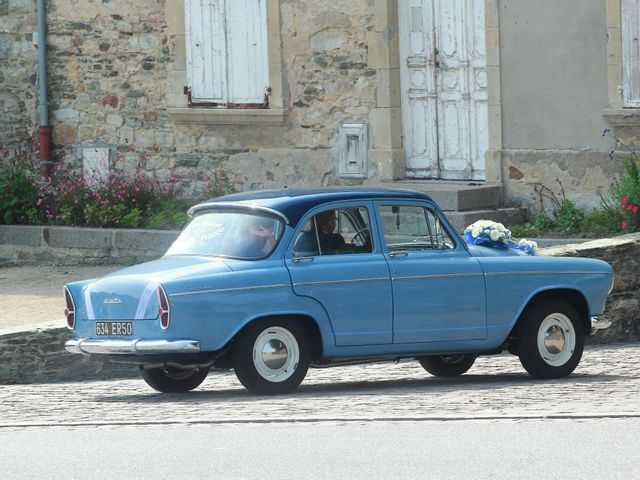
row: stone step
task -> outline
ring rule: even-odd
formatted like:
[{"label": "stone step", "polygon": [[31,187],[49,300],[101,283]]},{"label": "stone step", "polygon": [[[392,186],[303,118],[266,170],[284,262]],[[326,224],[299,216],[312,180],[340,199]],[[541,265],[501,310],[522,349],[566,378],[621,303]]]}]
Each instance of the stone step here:
[{"label": "stone step", "polygon": [[512,225],[524,223],[525,219],[525,210],[517,207],[504,207],[506,208],[473,210],[460,212],[453,212],[449,211],[445,212],[446,216],[460,233],[469,225],[478,220],[489,220],[504,224],[508,228]]},{"label": "stone step", "polygon": [[443,211],[461,211],[496,208],[502,205],[502,185],[496,184],[468,181],[439,181],[427,180],[423,181],[411,180],[399,180],[383,184],[388,187],[409,189],[427,193],[439,206]]}]

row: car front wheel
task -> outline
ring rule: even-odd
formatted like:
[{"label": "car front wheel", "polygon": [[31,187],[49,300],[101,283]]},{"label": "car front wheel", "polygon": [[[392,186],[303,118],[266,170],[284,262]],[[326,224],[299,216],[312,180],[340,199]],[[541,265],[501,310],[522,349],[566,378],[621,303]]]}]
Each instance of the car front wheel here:
[{"label": "car front wheel", "polygon": [[234,370],[238,379],[246,389],[255,394],[268,395],[288,393],[296,388],[303,380],[307,372],[310,360],[310,351],[306,333],[301,325],[292,320],[287,319],[279,320],[275,319],[264,321],[251,325],[239,338],[232,352],[232,359]]},{"label": "car front wheel", "polygon": [[418,359],[423,368],[429,373],[434,376],[441,377],[450,377],[459,376],[467,372],[474,363],[476,359],[476,355],[469,355],[461,354],[459,355],[443,355],[422,357]]},{"label": "car front wheel", "polygon": [[141,376],[149,386],[158,391],[164,393],[182,393],[190,391],[199,386],[205,380],[210,368],[190,369],[164,368],[153,368],[147,369],[142,366],[140,368]]},{"label": "car front wheel", "polygon": [[521,320],[517,333],[517,344],[519,358],[521,363],[528,373],[537,378],[549,379],[565,377],[572,373],[580,361],[584,346],[584,331],[579,319],[579,315],[573,306],[562,300],[551,299],[541,301],[532,306]]}]

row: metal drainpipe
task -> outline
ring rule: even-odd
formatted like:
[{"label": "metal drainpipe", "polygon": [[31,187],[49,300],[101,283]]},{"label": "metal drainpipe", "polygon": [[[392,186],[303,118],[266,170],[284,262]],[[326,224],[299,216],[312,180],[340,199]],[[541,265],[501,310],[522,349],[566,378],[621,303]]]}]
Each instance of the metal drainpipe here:
[{"label": "metal drainpipe", "polygon": [[49,120],[47,82],[48,78],[47,76],[46,33],[46,15],[45,0],[38,0],[37,4],[38,16],[38,39],[39,61],[39,95],[40,117],[39,135],[40,159],[44,167],[44,176],[51,176],[51,156],[52,128],[49,124]]}]

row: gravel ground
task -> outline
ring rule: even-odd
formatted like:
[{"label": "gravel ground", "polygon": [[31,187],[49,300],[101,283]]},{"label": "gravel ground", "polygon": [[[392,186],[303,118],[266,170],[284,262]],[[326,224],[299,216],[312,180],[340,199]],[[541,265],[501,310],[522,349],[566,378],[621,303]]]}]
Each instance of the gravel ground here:
[{"label": "gravel ground", "polygon": [[[479,358],[468,374],[454,378],[437,378],[428,375],[416,361],[374,364],[310,370],[302,385],[292,394],[273,396],[254,396],[243,389],[232,372],[211,372],[201,387],[187,394],[158,394],[139,379],[129,380],[0,386],[0,429],[41,426],[175,424],[267,423],[287,421],[308,422],[401,421],[416,420],[566,418],[640,418],[640,343],[588,347],[579,366],[571,376],[555,380],[537,380],[527,375],[517,358],[507,354]],[[603,444],[603,450],[615,455],[615,446]]]}]

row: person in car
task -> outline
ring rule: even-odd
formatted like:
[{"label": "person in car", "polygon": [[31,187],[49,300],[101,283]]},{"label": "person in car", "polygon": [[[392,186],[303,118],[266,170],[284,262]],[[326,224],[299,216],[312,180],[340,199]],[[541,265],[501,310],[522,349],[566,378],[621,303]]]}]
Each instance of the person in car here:
[{"label": "person in car", "polygon": [[[335,254],[345,249],[347,245],[342,235],[334,232],[337,224],[336,214],[336,210],[329,210],[318,214],[311,220],[311,228],[307,231],[303,233],[297,241],[295,251],[307,254]],[[319,243],[321,252],[317,251]]]},{"label": "person in car", "polygon": [[245,258],[259,258],[269,254],[275,245],[276,240],[272,230],[273,220],[264,217],[254,216],[247,221],[243,228],[243,233],[242,238],[234,252],[234,256]]}]

